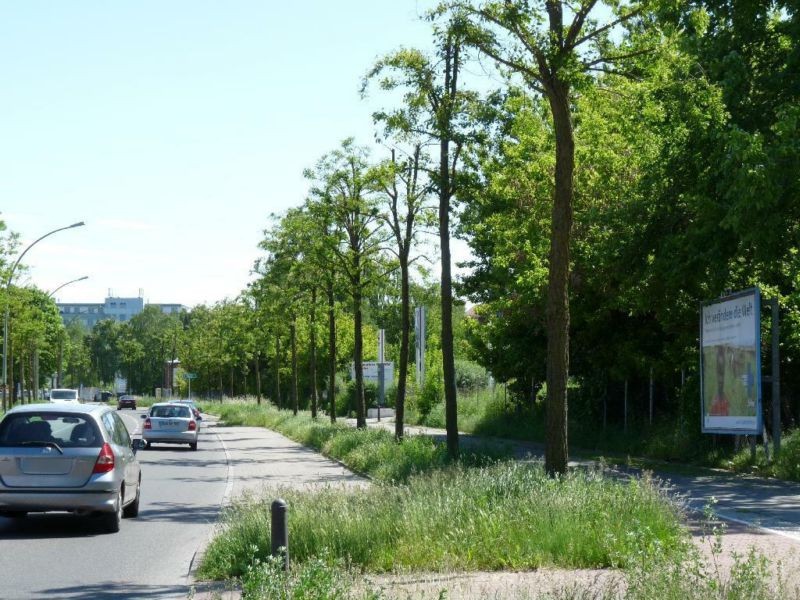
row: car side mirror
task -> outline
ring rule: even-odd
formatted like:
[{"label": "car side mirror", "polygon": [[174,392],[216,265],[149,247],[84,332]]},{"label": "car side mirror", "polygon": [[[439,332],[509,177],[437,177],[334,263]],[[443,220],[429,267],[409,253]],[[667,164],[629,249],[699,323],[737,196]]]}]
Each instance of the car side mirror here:
[{"label": "car side mirror", "polygon": [[147,414],[144,414],[140,415],[141,420],[142,419],[145,419],[147,416]]},{"label": "car side mirror", "polygon": [[141,438],[137,438],[132,441],[132,449],[135,454],[138,450],[145,448],[145,442]]}]

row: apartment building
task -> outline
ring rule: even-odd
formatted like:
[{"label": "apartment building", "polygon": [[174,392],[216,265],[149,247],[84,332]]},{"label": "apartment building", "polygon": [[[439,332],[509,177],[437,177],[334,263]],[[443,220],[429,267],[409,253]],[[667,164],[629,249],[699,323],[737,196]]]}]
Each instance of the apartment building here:
[{"label": "apartment building", "polygon": [[[79,321],[88,329],[92,329],[97,322],[106,319],[113,319],[120,322],[126,322],[144,310],[145,304],[143,297],[126,297],[108,296],[103,303],[57,303],[63,322],[68,324],[74,321]],[[176,314],[187,308],[180,304],[159,304],[153,303],[147,305],[159,307],[164,314]]]}]

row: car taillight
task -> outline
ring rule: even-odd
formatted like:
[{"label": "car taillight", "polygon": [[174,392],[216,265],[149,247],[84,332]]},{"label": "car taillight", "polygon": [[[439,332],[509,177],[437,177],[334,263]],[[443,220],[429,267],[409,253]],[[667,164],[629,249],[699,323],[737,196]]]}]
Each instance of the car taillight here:
[{"label": "car taillight", "polygon": [[108,443],[104,443],[98,456],[93,470],[93,474],[106,473],[114,469],[115,462],[114,455],[109,444]]},{"label": "car taillight", "polygon": [[143,428],[146,429],[152,429],[152,424],[150,419],[148,418],[146,419],[145,419]]},{"label": "car taillight", "polygon": [[197,427],[197,425],[195,421],[193,420],[191,420],[188,425],[188,430],[191,431],[195,431]]}]

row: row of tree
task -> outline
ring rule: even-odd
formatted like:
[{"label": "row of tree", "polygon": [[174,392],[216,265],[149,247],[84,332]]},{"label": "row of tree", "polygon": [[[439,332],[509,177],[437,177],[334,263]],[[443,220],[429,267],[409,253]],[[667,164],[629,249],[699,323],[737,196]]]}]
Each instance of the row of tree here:
[{"label": "row of tree", "polygon": [[[357,424],[365,426],[363,379],[364,337],[391,310],[397,315],[397,435],[402,437],[410,339],[414,262],[432,253],[429,233],[437,232],[442,274],[437,287],[441,365],[449,452],[458,455],[455,359],[460,343],[454,335],[450,237],[453,230],[470,244],[474,257],[458,291],[477,305],[468,326],[471,353],[500,380],[512,382],[521,399],[543,384],[546,391],[546,466],[549,472],[564,472],[567,458],[567,390],[570,377],[591,394],[584,394],[586,418],[596,417],[600,400],[617,383],[659,379],[663,384],[662,415],[691,417],[698,401],[681,404],[672,383],[690,378],[697,362],[698,303],[754,284],[781,302],[783,387],[786,416],[796,416],[798,405],[790,402],[799,376],[791,367],[800,356],[799,300],[800,174],[800,16],[794,0],[516,1],[450,0],[432,10],[434,52],[402,48],[375,63],[363,82],[364,94],[376,88],[400,103],[374,115],[386,145],[377,161],[350,138],[306,171],[310,191],[299,206],[273,218],[261,245],[265,255],[255,264],[256,279],[238,299],[190,311],[175,330],[173,346],[202,389],[267,392],[279,405],[297,409],[307,394],[312,412],[334,399],[336,374],[354,362]],[[489,72],[485,82],[474,73]]]}]

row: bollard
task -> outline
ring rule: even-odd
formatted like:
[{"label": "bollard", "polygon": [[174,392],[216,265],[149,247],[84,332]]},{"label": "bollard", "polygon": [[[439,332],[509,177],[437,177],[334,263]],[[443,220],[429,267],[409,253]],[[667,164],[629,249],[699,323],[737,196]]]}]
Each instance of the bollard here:
[{"label": "bollard", "polygon": [[288,522],[287,505],[285,500],[279,498],[273,501],[271,505],[271,552],[272,556],[283,556],[283,570],[288,572],[289,566],[288,529]]}]

